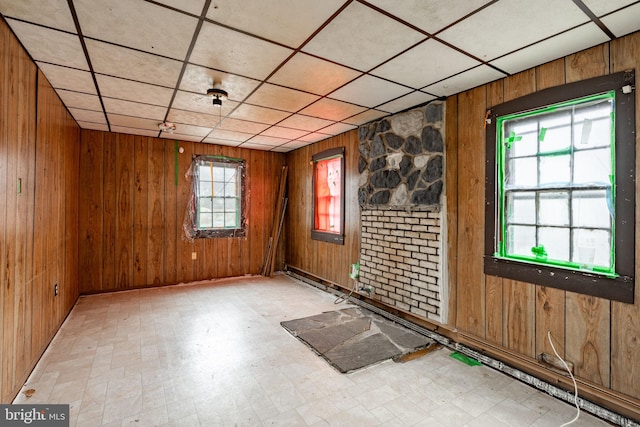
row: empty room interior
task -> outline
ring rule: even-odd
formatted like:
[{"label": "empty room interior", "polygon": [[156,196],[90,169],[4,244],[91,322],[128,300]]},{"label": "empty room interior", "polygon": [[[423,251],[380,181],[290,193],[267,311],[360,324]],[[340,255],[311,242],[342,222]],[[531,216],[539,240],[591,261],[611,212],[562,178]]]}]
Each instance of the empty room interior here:
[{"label": "empty room interior", "polygon": [[43,414],[60,404],[66,425],[77,426],[546,426],[640,425],[640,286],[635,284],[639,237],[636,214],[640,98],[636,93],[635,71],[640,69],[640,0],[408,0],[0,0],[0,397],[2,425],[26,425],[29,407]]}]

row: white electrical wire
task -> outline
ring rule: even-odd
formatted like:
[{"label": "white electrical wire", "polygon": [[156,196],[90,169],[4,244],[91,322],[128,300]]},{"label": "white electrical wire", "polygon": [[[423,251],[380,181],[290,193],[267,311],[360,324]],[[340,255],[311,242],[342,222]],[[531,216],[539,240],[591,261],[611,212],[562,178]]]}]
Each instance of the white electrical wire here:
[{"label": "white electrical wire", "polygon": [[572,373],[564,359],[559,355],[552,341],[550,331],[548,331],[548,339],[553,351],[555,355],[562,363],[569,374],[573,382],[574,388],[574,403],[577,410],[575,417],[571,420],[561,425],[560,427],[564,427],[568,425],[572,424],[577,421],[580,415],[580,408],[578,402],[578,393],[577,384],[575,379]]}]

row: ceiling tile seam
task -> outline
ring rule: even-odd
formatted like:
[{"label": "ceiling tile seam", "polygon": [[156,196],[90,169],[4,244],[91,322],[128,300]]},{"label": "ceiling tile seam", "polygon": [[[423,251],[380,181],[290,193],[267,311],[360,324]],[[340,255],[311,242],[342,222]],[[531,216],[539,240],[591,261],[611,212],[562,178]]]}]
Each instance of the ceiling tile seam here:
[{"label": "ceiling tile seam", "polygon": [[78,34],[73,32],[50,26],[38,23],[33,21],[29,21],[22,18],[16,17],[9,15],[2,15],[0,14],[3,18],[8,19],[19,22],[54,31],[59,32],[64,34],[77,36]]},{"label": "ceiling tile seam", "polygon": [[616,37],[611,31],[589,8],[582,0],[573,0],[573,2],[582,12],[586,14],[589,18],[593,22],[612,40],[616,39]]},{"label": "ceiling tile seam", "polygon": [[[436,84],[443,82],[449,79],[460,75],[469,71],[474,70],[483,66],[490,66],[490,64],[478,64],[474,66],[463,70],[454,74],[449,75],[439,80],[432,82],[425,86],[421,88],[421,92],[426,92],[425,89]],[[503,73],[507,76],[511,75],[502,71],[495,67],[491,67]],[[441,96],[437,95],[429,93],[437,98],[444,98]]]},{"label": "ceiling tile seam", "polygon": [[[248,99],[259,89],[289,61],[297,54],[301,52],[303,47],[307,44],[323,29],[344,10],[348,6],[355,0],[348,0],[324,22],[305,40],[296,48],[292,50],[294,51],[270,72],[248,95],[223,118],[217,123],[205,138],[212,132],[220,126],[224,120],[232,114]],[[287,119],[298,112],[294,112],[288,116],[277,122],[271,125],[268,129]],[[216,25],[222,25],[223,27],[236,30],[232,28],[221,24],[216,23]],[[244,32],[243,33],[254,37],[258,37]],[[304,107],[305,109],[314,102]],[[320,95],[322,100],[325,96]]]},{"label": "ceiling tile seam", "polygon": [[434,35],[394,15],[386,10],[378,7],[369,3],[365,0],[356,0],[361,4],[369,8],[374,10],[379,13],[386,16],[391,19],[396,21],[401,24],[421,33],[429,38]]},{"label": "ceiling tile seam", "polygon": [[[182,80],[187,67],[189,63],[189,60],[199,35],[207,12],[210,6],[211,0],[205,0],[205,2],[202,11],[195,28],[194,33],[186,54],[174,89],[164,117],[163,122],[166,122]],[[158,132],[158,138],[163,133],[160,129]]]},{"label": "ceiling tile seam", "polygon": [[492,0],[484,5],[462,17],[439,30],[434,33],[433,36],[437,36],[437,35],[454,26],[476,14],[498,2],[498,0]]},{"label": "ceiling tile seam", "polygon": [[67,2],[72,18],[74,22],[79,40],[88,65],[90,74],[94,84],[98,98],[103,110],[103,112],[108,129],[111,131],[111,126],[109,120],[102,98],[100,90],[88,51],[81,28],[80,24],[75,7],[72,0],[67,0]]},{"label": "ceiling tile seam", "polygon": [[600,18],[608,17],[609,16],[617,13],[625,9],[630,8],[639,4],[640,4],[640,0],[636,0],[636,1],[609,12],[600,16]]},{"label": "ceiling tile seam", "polygon": [[198,19],[200,17],[197,15],[182,9],[175,8],[175,7],[152,0],[144,0],[145,2],[179,13],[186,15],[190,17]]},{"label": "ceiling tile seam", "polygon": [[433,39],[459,52],[460,53],[465,55],[481,63],[481,65],[486,65],[508,76],[510,74],[489,63],[489,61],[484,60],[444,40],[438,37],[434,36]]}]

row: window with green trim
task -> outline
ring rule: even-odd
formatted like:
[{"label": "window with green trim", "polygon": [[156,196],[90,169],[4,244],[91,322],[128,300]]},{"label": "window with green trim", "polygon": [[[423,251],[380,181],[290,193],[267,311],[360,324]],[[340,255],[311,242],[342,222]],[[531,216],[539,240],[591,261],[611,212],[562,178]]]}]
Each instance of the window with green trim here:
[{"label": "window with green trim", "polygon": [[635,157],[634,82],[633,73],[619,73],[612,75],[547,90],[494,107],[488,115],[487,140],[487,238],[485,244],[485,273],[627,302],[633,301],[635,198]]},{"label": "window with green trim", "polygon": [[313,172],[312,181],[313,195],[312,222],[311,239],[340,244],[344,244],[344,214],[345,210],[344,199],[345,190],[344,183],[344,147],[327,150],[312,156]]}]

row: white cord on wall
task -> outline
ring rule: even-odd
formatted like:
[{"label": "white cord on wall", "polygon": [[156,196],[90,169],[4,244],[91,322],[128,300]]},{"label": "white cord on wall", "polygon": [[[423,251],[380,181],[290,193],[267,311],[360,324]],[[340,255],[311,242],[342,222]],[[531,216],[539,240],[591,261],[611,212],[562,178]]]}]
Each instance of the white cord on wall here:
[{"label": "white cord on wall", "polygon": [[577,384],[575,379],[572,373],[564,359],[559,355],[552,341],[551,334],[548,330],[548,339],[553,351],[555,355],[562,363],[569,374],[573,382],[574,386],[574,403],[577,410],[575,417],[571,420],[561,425],[560,427],[564,427],[568,425],[572,424],[577,421],[580,415],[580,408],[578,402],[578,393]]}]

